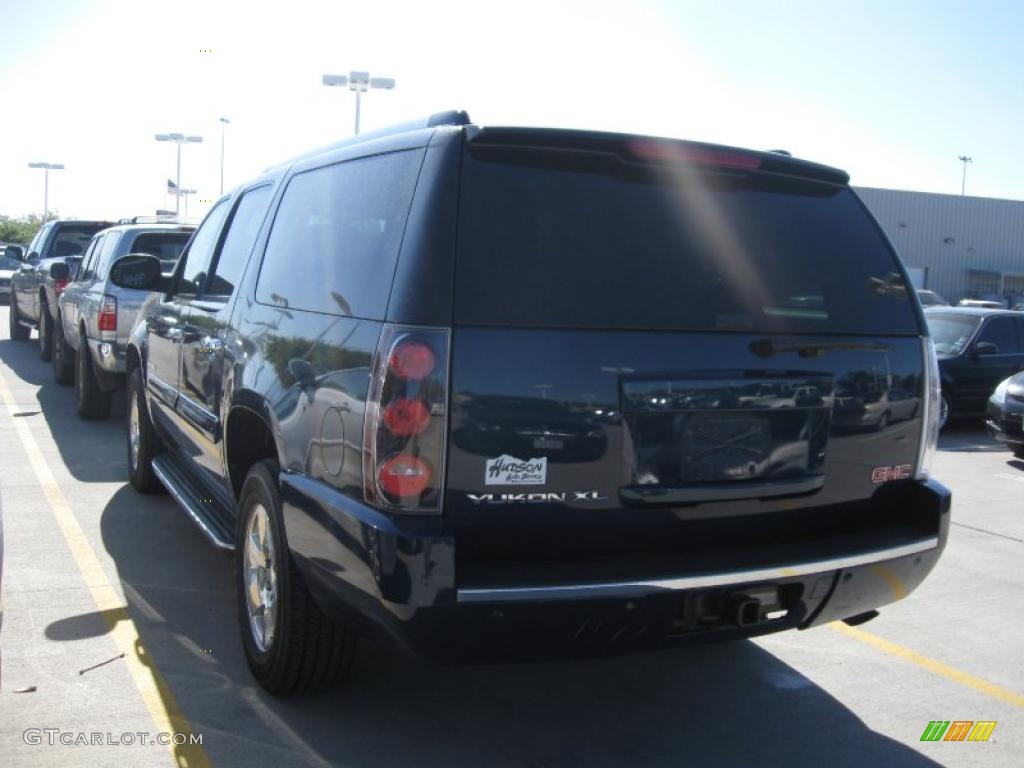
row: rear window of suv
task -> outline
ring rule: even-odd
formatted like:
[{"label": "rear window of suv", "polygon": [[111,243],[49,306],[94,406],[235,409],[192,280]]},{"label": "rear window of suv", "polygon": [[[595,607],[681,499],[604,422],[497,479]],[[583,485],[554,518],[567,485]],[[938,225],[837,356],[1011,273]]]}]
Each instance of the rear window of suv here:
[{"label": "rear window of suv", "polygon": [[898,271],[894,254],[850,188],[765,174],[708,173],[674,167],[626,164],[611,155],[489,146],[467,148],[461,185],[455,319],[458,324],[668,330],[736,330],[784,332],[888,334],[920,332],[916,312]]}]

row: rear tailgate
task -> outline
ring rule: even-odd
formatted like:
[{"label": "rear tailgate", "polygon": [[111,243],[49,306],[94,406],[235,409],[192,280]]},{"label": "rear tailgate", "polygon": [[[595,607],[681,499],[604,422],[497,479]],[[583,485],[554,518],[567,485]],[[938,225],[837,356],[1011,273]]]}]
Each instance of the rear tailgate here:
[{"label": "rear tailgate", "polygon": [[[833,171],[784,161],[741,155],[701,149],[696,161],[676,162],[693,145],[589,143],[584,152],[570,148],[489,142],[485,131],[467,145],[463,169],[451,376],[452,404],[445,515],[458,537],[459,580],[462,584],[634,576],[701,568],[760,564],[910,536],[917,521],[905,509],[920,444],[924,391],[920,315],[904,284],[903,269],[866,210]],[[669,147],[673,163],[647,162]]]}]

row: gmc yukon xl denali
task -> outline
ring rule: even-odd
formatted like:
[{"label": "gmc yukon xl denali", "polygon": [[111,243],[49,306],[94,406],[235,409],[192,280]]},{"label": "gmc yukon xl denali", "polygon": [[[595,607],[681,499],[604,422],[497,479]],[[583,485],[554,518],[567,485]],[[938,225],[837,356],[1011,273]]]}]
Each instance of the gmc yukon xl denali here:
[{"label": "gmc yukon xl denali", "polygon": [[[938,432],[938,368],[921,309],[897,255],[841,171],[777,154],[664,139],[565,130],[479,127],[461,113],[443,113],[417,125],[360,136],[278,166],[215,203],[169,277],[151,255],[125,255],[110,270],[113,283],[152,292],[127,347],[129,479],[140,492],[166,488],[216,546],[234,551],[239,621],[248,665],[263,687],[280,694],[330,683],[347,667],[357,635],[382,639],[419,658],[443,660],[561,658],[655,648],[868,618],[915,589],[936,564],[947,538],[951,494],[928,474]],[[833,415],[840,392],[847,403],[913,399],[915,407],[864,430],[842,429]]]}]

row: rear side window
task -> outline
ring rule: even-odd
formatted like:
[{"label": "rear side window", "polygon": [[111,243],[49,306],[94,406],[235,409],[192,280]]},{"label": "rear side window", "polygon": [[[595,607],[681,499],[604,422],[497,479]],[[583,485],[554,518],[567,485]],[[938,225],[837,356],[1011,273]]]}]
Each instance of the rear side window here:
[{"label": "rear side window", "polygon": [[264,304],[380,320],[385,314],[397,257],[422,156],[421,151],[401,151],[341,163],[298,174],[288,184],[273,223],[257,285],[257,300]]},{"label": "rear side window", "polygon": [[181,253],[191,236],[191,232],[180,232],[163,231],[143,233],[136,236],[129,250],[132,253],[142,253],[154,256],[160,260],[162,265],[162,271],[166,273],[172,271]]},{"label": "rear side window", "polygon": [[669,330],[738,330],[758,332],[920,333],[916,311],[899,274],[895,255],[850,189],[764,174],[727,174],[623,163],[611,155],[478,146],[467,149],[461,186],[456,286],[456,322],[461,324]]}]

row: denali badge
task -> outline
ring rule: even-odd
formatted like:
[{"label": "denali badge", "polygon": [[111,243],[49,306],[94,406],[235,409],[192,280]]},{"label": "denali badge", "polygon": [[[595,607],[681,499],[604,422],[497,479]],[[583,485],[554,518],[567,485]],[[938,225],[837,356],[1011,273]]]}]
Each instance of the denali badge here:
[{"label": "denali badge", "polygon": [[910,479],[912,472],[912,466],[908,464],[903,465],[877,467],[872,470],[871,477],[872,483],[879,484],[889,481],[896,480]]},{"label": "denali badge", "polygon": [[547,457],[535,458],[525,461],[507,455],[503,455],[498,458],[487,460],[485,474],[485,485],[543,485],[546,481]]},{"label": "denali badge", "polygon": [[542,503],[559,502],[604,501],[608,498],[600,495],[598,491],[573,491],[567,492],[528,493],[478,494],[466,493],[467,497],[476,504]]}]

